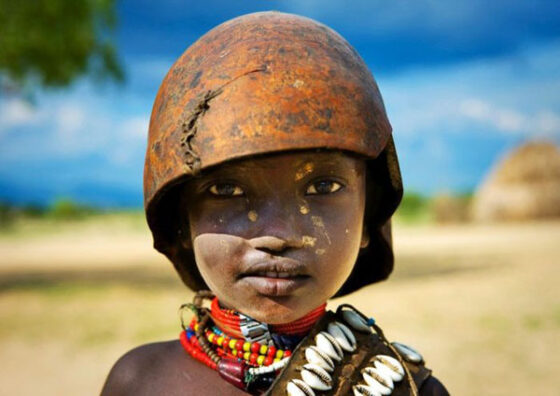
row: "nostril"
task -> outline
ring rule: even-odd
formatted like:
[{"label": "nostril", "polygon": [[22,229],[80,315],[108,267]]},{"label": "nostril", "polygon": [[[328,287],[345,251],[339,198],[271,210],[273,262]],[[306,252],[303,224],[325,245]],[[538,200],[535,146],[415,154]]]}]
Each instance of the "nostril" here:
[{"label": "nostril", "polygon": [[267,253],[271,255],[273,255],[282,251],[286,249],[285,248],[277,249],[272,249],[261,247],[262,248],[257,248],[257,250]]}]

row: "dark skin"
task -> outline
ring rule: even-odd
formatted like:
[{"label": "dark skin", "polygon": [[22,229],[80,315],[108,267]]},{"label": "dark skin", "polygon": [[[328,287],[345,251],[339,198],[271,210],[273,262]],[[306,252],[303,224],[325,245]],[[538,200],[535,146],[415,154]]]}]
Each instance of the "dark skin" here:
[{"label": "dark skin", "polygon": [[365,203],[365,161],[339,152],[297,152],[277,154],[245,160],[219,167],[201,178],[192,180],[187,187],[185,205],[190,225],[188,243],[192,241],[198,268],[206,282],[222,304],[266,323],[273,324],[290,322],[302,317],[332,297],[348,277],[356,260],[363,238],[363,222]]},{"label": "dark skin", "polygon": [[[212,290],[224,304],[268,323],[281,323],[298,319],[333,296],[351,272],[361,245],[367,245],[367,237],[362,228],[365,203],[365,161],[337,152],[315,152],[307,151],[251,158],[218,167],[187,184],[185,189],[184,210],[190,224],[184,243],[195,249],[199,269]],[[198,395],[245,394],[220,378],[218,374],[187,355],[177,340],[141,346],[127,353],[116,363],[107,379],[102,395],[176,395],[194,394]],[[230,257],[219,253],[229,249]],[[231,260],[232,251],[239,260]],[[279,275],[288,277],[278,280]],[[259,284],[265,282],[264,290]]]},{"label": "dark skin", "polygon": [[[364,161],[340,152],[318,152],[306,151],[271,155],[232,162],[218,167],[187,183],[181,210],[188,224],[184,231],[184,245],[195,250],[197,265],[206,282],[223,304],[267,323],[284,323],[300,318],[335,294],[351,272],[360,248],[368,245],[368,234],[363,228],[366,174]],[[102,395],[228,395],[247,394],[222,379],[217,372],[191,358],[176,340],[145,345],[132,350],[119,359],[111,371],[102,390]],[[438,394],[441,386],[437,380],[430,378],[421,389],[421,394]]]}]

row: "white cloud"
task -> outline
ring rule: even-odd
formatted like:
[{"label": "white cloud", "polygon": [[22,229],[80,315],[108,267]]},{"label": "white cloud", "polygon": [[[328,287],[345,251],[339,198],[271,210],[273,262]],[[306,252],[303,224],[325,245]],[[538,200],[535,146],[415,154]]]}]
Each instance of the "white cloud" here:
[{"label": "white cloud", "polygon": [[123,137],[130,138],[137,140],[143,141],[147,140],[147,136],[149,124],[149,118],[146,114],[146,116],[134,116],[121,122],[118,128]]},{"label": "white cloud", "polygon": [[528,113],[524,114],[519,111],[507,108],[497,106],[479,99],[467,99],[459,105],[460,113],[466,117],[487,125],[501,131],[535,137],[546,137],[560,134],[560,116],[548,110],[541,111],[536,114],[532,114]]},{"label": "white cloud", "polygon": [[61,137],[68,137],[75,134],[79,130],[84,128],[86,121],[86,115],[81,106],[73,103],[63,103],[56,111],[55,116],[57,132]]},{"label": "white cloud", "polygon": [[536,131],[545,135],[556,135],[560,134],[560,117],[558,114],[548,111],[544,111],[536,114],[533,125],[534,125]]},{"label": "white cloud", "polygon": [[549,66],[557,63],[560,56],[560,41],[537,49],[527,50],[516,55],[498,59],[481,60],[451,66],[412,71],[393,77],[379,79],[380,85],[395,132],[404,136],[413,136],[429,134],[465,134],[476,130],[495,135],[501,134],[514,136],[522,139],[547,137],[560,140],[560,69]]},{"label": "white cloud", "polygon": [[39,113],[33,105],[26,101],[18,98],[14,98],[0,102],[0,130],[6,130],[9,128],[17,127],[21,125],[36,125],[40,120]]}]

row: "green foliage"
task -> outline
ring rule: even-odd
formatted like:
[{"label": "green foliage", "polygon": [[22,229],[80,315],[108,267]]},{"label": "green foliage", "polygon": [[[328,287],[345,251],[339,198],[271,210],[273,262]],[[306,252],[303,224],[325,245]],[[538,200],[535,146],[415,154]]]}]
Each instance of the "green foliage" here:
[{"label": "green foliage", "polygon": [[17,212],[14,207],[8,204],[9,203],[0,202],[0,228],[6,228],[13,224],[16,218],[17,214]]},{"label": "green foliage", "polygon": [[416,222],[422,220],[424,220],[429,217],[429,199],[421,194],[414,192],[408,192],[404,194],[404,195],[400,205],[397,210],[396,215],[397,219],[407,222]]},{"label": "green foliage", "polygon": [[80,205],[69,199],[59,199],[50,207],[48,212],[49,216],[55,219],[64,220],[72,220],[81,219],[90,215],[98,213],[97,209],[84,205]]},{"label": "green foliage", "polygon": [[7,229],[11,227],[15,224],[18,219],[25,218],[38,218],[42,217],[45,213],[45,209],[41,207],[33,205],[17,206],[11,204],[7,202],[0,201],[0,230]]},{"label": "green foliage", "polygon": [[115,7],[115,0],[0,0],[0,77],[7,77],[7,81],[20,87],[38,84],[44,87],[56,87],[67,86],[78,77],[85,74],[90,74],[97,78],[111,78],[118,81],[123,81],[123,71],[118,61],[112,36],[116,24]]}]

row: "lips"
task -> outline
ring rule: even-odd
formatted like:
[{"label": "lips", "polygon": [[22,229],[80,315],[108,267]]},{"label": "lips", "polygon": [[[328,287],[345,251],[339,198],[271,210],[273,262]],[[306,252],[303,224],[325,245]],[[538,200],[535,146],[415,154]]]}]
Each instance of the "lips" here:
[{"label": "lips", "polygon": [[281,296],[288,296],[307,283],[311,277],[306,272],[305,266],[296,261],[288,259],[280,258],[277,256],[272,256],[266,261],[258,262],[252,265],[240,274],[239,280],[263,295],[280,297]]},{"label": "lips", "polygon": [[255,276],[271,278],[280,278],[284,279],[288,278],[292,278],[295,276],[294,275],[288,272],[258,272],[252,275]]}]

